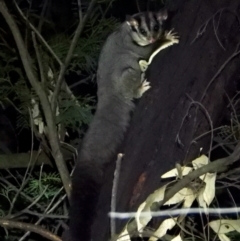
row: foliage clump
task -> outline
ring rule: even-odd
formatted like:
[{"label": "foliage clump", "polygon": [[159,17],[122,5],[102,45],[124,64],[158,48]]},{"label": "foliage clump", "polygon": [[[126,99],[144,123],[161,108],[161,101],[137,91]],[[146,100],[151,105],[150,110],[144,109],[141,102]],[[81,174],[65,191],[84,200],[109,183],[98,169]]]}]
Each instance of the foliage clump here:
[{"label": "foliage clump", "polygon": [[[1,22],[0,30],[1,34],[0,41],[1,50],[0,55],[0,96],[1,110],[7,113],[11,112],[13,117],[12,124],[16,134],[29,133],[29,140],[23,140],[28,148],[27,153],[1,153],[0,160],[2,164],[7,163],[8,169],[13,164],[14,169],[0,170],[0,216],[7,222],[11,222],[10,227],[17,225],[18,229],[0,229],[0,240],[7,240],[22,240],[29,235],[29,229],[25,223],[39,224],[53,233],[59,234],[63,231],[64,221],[68,219],[67,211],[70,182],[69,174],[72,170],[76,158],[79,141],[74,141],[81,138],[92,118],[96,102],[96,98],[87,92],[79,93],[83,85],[95,83],[99,52],[107,36],[118,25],[118,21],[112,17],[106,17],[114,0],[107,0],[99,1],[94,0],[90,1],[83,1],[81,6],[69,13],[74,17],[67,18],[67,9],[60,8],[56,10],[53,1],[46,1],[39,7],[31,5],[31,1],[15,1],[12,6],[8,1],[1,2],[0,11],[3,15],[7,24]],[[64,27],[53,21],[54,17],[51,13],[58,11],[64,11],[59,13],[65,21],[71,19]],[[22,221],[23,228],[18,225],[13,221]],[[33,233],[28,240],[36,240]],[[0,227],[4,224],[0,221]],[[17,157],[21,154],[22,158]]]}]

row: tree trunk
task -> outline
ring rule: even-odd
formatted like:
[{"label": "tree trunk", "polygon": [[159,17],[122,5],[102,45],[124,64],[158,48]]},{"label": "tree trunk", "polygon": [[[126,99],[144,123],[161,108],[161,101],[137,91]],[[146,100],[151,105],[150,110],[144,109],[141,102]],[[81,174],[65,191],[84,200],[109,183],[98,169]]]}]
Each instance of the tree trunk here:
[{"label": "tree trunk", "polygon": [[[160,178],[161,174],[175,167],[175,163],[185,163],[198,155],[202,146],[204,154],[208,152],[211,139],[210,134],[193,143],[194,138],[210,130],[210,121],[216,128],[224,116],[228,101],[226,94],[231,97],[239,86],[239,69],[240,63],[238,53],[236,53],[236,57],[227,62],[227,60],[236,50],[240,37],[238,20],[235,14],[240,14],[240,1],[218,0],[190,1],[173,1],[168,10],[175,12],[170,24],[180,36],[180,43],[160,52],[151,65],[148,79],[151,83],[152,88],[144,95],[137,105],[123,147],[124,158],[122,162],[117,198],[117,211],[136,211],[137,207],[146,199],[148,195],[163,184]],[[114,164],[107,169],[107,179],[100,196],[98,212],[93,228],[93,241],[105,241],[109,235],[109,219],[106,213],[110,211],[110,203]],[[119,230],[124,222],[117,222]],[[199,31],[203,31],[194,42]],[[216,14],[219,9],[223,11]],[[211,121],[207,119],[209,114]]]}]

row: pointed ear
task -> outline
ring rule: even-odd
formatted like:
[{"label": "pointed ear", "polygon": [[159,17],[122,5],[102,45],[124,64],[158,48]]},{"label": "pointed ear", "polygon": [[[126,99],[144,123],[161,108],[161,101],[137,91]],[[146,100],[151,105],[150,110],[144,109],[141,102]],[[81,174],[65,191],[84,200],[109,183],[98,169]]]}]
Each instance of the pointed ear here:
[{"label": "pointed ear", "polygon": [[129,26],[137,26],[138,24],[136,20],[136,19],[129,15],[126,16],[126,21]]},{"label": "pointed ear", "polygon": [[157,15],[157,19],[160,21],[163,21],[167,19],[168,15],[167,9],[166,8],[162,8],[164,9],[159,10],[156,15]]}]

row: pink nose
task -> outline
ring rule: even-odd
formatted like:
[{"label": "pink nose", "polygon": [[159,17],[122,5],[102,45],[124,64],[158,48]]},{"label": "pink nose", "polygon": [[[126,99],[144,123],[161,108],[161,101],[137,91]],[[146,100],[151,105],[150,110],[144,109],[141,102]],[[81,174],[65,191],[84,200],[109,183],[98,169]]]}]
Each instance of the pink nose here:
[{"label": "pink nose", "polygon": [[150,43],[154,43],[155,42],[155,38],[150,38],[149,41]]}]

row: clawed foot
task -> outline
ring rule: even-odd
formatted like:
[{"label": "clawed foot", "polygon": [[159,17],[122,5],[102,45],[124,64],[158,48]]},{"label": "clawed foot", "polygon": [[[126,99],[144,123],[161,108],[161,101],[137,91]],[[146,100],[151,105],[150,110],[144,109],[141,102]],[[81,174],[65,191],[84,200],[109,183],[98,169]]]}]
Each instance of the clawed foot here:
[{"label": "clawed foot", "polygon": [[151,88],[150,83],[151,82],[149,82],[145,79],[142,83],[138,90],[139,98],[144,94],[142,93],[144,93],[149,89]]},{"label": "clawed foot", "polygon": [[[163,41],[159,47],[159,48],[154,51],[150,57],[147,63],[149,64],[147,65],[150,65],[154,57],[162,50],[174,44],[178,44],[179,42],[179,35],[178,37],[177,33],[173,32],[173,29],[167,32],[165,32],[163,39]],[[139,65],[141,65],[140,63],[139,61]]]},{"label": "clawed foot", "polygon": [[171,41],[172,43],[177,44],[179,43],[179,37],[176,32],[172,32],[175,30],[173,29],[167,32],[165,32],[165,35],[164,35],[166,39]]}]

